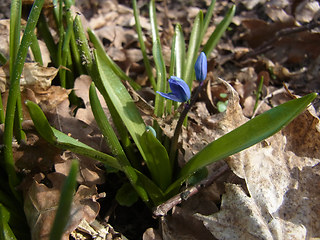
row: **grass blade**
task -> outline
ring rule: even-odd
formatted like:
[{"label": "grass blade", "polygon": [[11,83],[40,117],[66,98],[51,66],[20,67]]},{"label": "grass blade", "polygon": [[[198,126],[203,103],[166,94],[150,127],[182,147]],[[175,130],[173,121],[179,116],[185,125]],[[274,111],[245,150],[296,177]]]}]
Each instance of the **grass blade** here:
[{"label": "grass blade", "polygon": [[[157,91],[164,92],[166,92],[166,69],[161,49],[160,41],[158,38],[153,44],[153,52],[154,60],[156,65],[157,73]],[[159,117],[163,116],[164,110],[164,98],[162,97],[158,94],[156,94],[155,99],[155,115]]]},{"label": "grass blade", "polygon": [[39,19],[37,26],[38,30],[38,31],[40,35],[44,41],[49,51],[51,59],[53,63],[56,67],[60,67],[59,66],[57,63],[57,58],[56,45],[49,29],[45,16],[41,13]]},{"label": "grass blade", "polygon": [[90,157],[110,166],[117,169],[121,170],[120,166],[115,158],[107,154],[100,152],[77,140],[51,127],[42,111],[38,105],[30,101],[26,101],[26,105],[29,111],[31,117],[38,132],[45,140],[59,148],[63,149],[67,149],[75,153]]},{"label": "grass blade", "polygon": [[132,0],[133,9],[134,13],[135,23],[137,33],[141,51],[143,56],[143,59],[147,74],[149,78],[149,80],[154,90],[156,90],[156,82],[153,76],[151,66],[147,55],[146,48],[145,43],[144,45],[143,35],[139,18],[139,9],[138,11],[136,0]]},{"label": "grass blade", "polygon": [[4,145],[6,146],[4,149],[4,155],[5,167],[8,175],[9,181],[10,186],[12,191],[19,200],[20,196],[17,193],[15,187],[19,184],[19,180],[17,176],[15,171],[13,158],[12,151],[12,144],[13,132],[14,118],[16,107],[17,100],[20,95],[20,78],[23,68],[28,49],[31,43],[31,38],[40,14],[44,1],[45,0],[35,0],[34,4],[32,8],[29,16],[24,34],[22,39],[21,44],[18,50],[17,57],[13,67],[12,73],[10,76],[10,84],[9,95],[7,104],[7,108],[5,120],[4,139]]},{"label": "grass blade", "polygon": [[224,18],[219,24],[208,40],[203,49],[203,51],[208,57],[212,51],[215,47],[223,34],[224,33],[231,22],[233,17],[235,13],[236,7],[234,4],[228,11]]},{"label": "grass blade", "polygon": [[200,39],[201,39],[201,42],[206,32],[212,17],[215,4],[216,0],[212,0],[212,1],[209,7],[205,16],[203,24],[203,28]]},{"label": "grass blade", "polygon": [[40,48],[36,34],[33,31],[33,34],[31,36],[32,41],[31,43],[31,47],[30,45],[35,61],[39,63],[40,63],[41,66],[43,66],[42,54],[41,53]]},{"label": "grass blade", "polygon": [[90,41],[92,42],[95,48],[96,50],[97,48],[97,52],[104,59],[109,66],[120,78],[129,82],[132,87],[136,90],[138,90],[142,87],[140,85],[136,83],[133,79],[126,75],[122,70],[107,54],[101,42],[94,33],[91,29],[88,29],[88,33]]},{"label": "grass blade", "polygon": [[180,77],[178,78],[183,78],[184,69],[185,65],[185,53],[186,49],[184,37],[182,29],[180,24],[177,24],[175,28],[175,47],[174,49],[176,58],[175,59],[176,71],[175,76]]},{"label": "grass blade", "polygon": [[159,34],[157,20],[156,16],[155,1],[153,0],[151,0],[149,4],[149,13],[151,28],[152,38],[152,42],[158,41],[156,40],[161,38],[159,38]]},{"label": "grass blade", "polygon": [[76,180],[79,166],[79,164],[77,160],[73,160],[71,166],[69,173],[63,185],[63,186],[60,197],[59,203],[54,222],[52,228],[50,232],[50,240],[58,240],[62,239],[63,234],[68,222],[70,218],[71,207],[74,194],[77,182]]}]

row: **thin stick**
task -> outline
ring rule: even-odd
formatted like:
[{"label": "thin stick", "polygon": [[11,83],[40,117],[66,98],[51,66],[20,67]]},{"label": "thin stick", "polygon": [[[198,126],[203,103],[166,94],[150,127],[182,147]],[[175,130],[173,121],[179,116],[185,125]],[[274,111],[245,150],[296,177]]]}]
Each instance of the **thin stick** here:
[{"label": "thin stick", "polygon": [[187,189],[171,198],[162,204],[153,209],[153,217],[156,218],[162,217],[166,215],[173,207],[181,203],[197,193],[203,188],[204,188],[210,185],[217,179],[223,175],[229,168],[230,167],[226,164],[224,165],[218,169],[216,173],[211,176],[210,178],[205,180],[194,186],[187,188]]}]

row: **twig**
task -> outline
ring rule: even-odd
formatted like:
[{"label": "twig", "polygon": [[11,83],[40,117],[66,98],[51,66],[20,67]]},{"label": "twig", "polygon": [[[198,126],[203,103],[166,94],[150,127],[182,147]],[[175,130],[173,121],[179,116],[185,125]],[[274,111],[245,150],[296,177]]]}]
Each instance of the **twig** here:
[{"label": "twig", "polygon": [[217,170],[217,172],[211,176],[210,177],[210,178],[205,180],[194,186],[190,187],[186,189],[182,192],[176,195],[157,207],[153,209],[153,217],[156,218],[162,217],[166,215],[172,208],[179,204],[183,201],[185,201],[190,197],[194,195],[200,191],[200,189],[204,188],[210,185],[223,174],[229,169],[228,165],[226,164],[225,164]]}]

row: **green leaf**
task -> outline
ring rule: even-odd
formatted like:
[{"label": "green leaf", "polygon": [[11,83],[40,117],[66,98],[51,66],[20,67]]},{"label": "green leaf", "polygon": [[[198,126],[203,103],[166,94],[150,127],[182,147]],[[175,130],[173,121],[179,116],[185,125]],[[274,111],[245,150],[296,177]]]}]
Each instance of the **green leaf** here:
[{"label": "green leaf", "polygon": [[33,31],[33,34],[31,36],[31,47],[30,45],[35,61],[39,63],[41,64],[39,65],[43,65],[43,62],[41,53],[40,48],[36,34]]},{"label": "green leaf", "polygon": [[146,176],[137,170],[135,169],[136,172],[138,176],[138,180],[146,191],[153,202],[154,207],[155,206],[160,204],[166,200],[163,192],[155,183]]},{"label": "green leaf", "polygon": [[86,156],[90,157],[110,166],[117,169],[121,170],[121,167],[118,162],[115,158],[107,154],[100,152],[81,142],[51,127],[42,111],[38,105],[30,101],[26,101],[26,105],[29,111],[31,117],[38,132],[45,140],[59,148],[63,149],[67,149],[75,153]]},{"label": "green leaf", "polygon": [[[153,42],[153,55],[156,66],[157,72],[157,89],[155,90],[162,92],[166,92],[166,69],[162,53],[160,41],[159,39],[155,39],[157,40]],[[164,98],[162,97],[158,94],[156,94],[155,99],[155,115],[159,117],[163,116],[164,110]]]},{"label": "green leaf", "polygon": [[144,43],[142,30],[139,17],[139,11],[137,7],[137,3],[136,0],[132,0],[132,6],[134,14],[136,30],[138,35],[138,41],[139,39],[140,48],[143,56],[143,60],[149,79],[149,80],[154,90],[156,89],[156,82],[153,75],[151,66],[147,55],[145,43]]},{"label": "green leaf", "polygon": [[126,75],[123,71],[107,54],[101,42],[91,29],[88,29],[88,33],[90,40],[93,44],[98,53],[115,73],[117,75],[122,79],[128,81],[132,87],[136,90],[138,90],[142,87],[140,85],[136,83],[133,79]]},{"label": "green leaf", "polygon": [[68,176],[65,181],[62,189],[58,207],[52,228],[50,232],[50,240],[59,240],[63,237],[62,236],[70,218],[70,214],[72,202],[77,182],[76,180],[78,171],[79,164],[77,160],[73,160],[71,166]]},{"label": "green leaf", "polygon": [[176,68],[176,72],[175,76],[180,77],[178,78],[183,78],[184,69],[185,65],[185,53],[186,49],[184,37],[182,29],[180,24],[177,24],[175,28],[175,36],[174,34],[175,42],[175,47],[174,49],[176,58],[175,61]]},{"label": "green leaf", "polygon": [[115,133],[107,119],[98,98],[95,87],[93,82],[90,87],[89,95],[91,107],[96,121],[106,140],[108,145],[111,149],[112,153],[116,156],[122,169],[133,186],[143,201],[148,201],[147,192],[140,186],[138,181],[136,181],[137,177],[135,171],[128,160],[122,147]]},{"label": "green leaf", "polygon": [[13,232],[8,223],[10,218],[10,214],[8,210],[0,203],[0,240],[6,240],[10,239],[15,240],[16,238]]},{"label": "green leaf", "polygon": [[[14,127],[14,121],[15,115],[18,116],[20,121],[21,121],[22,109],[16,109],[17,102],[21,103],[20,98],[20,79],[29,47],[31,43],[31,38],[40,14],[44,1],[45,0],[35,0],[30,13],[22,40],[16,55],[11,55],[10,62],[13,56],[14,60],[14,64],[12,68],[10,68],[10,85],[9,94],[7,102],[6,115],[5,119],[4,140],[4,145],[6,146],[4,149],[4,162],[6,171],[8,175],[9,180],[9,184],[13,193],[14,193],[17,199],[20,199],[20,195],[16,192],[16,187],[20,182],[16,174],[13,158],[12,149],[12,142]],[[15,125],[17,126],[16,131],[21,131],[21,123]],[[13,45],[9,47],[17,47],[17,45]],[[18,21],[20,21],[20,17],[14,16],[19,18]],[[10,26],[16,27],[14,24]],[[16,42],[17,37],[14,37]]]},{"label": "green leaf", "polygon": [[154,135],[152,132],[147,130],[144,133],[141,138],[141,143],[145,152],[146,156],[146,160],[145,161],[150,172],[153,180],[163,191],[168,187],[171,182],[172,176],[172,171],[171,164],[169,159],[168,154],[165,148]]},{"label": "green leaf", "polygon": [[29,113],[39,134],[47,141],[52,144],[54,144],[56,141],[56,137],[55,137],[50,125],[45,116],[43,112],[38,105],[33,102],[28,100],[25,104],[28,107]]},{"label": "green leaf", "polygon": [[117,192],[116,195],[116,199],[118,203],[122,206],[125,206],[129,207],[133,205],[138,199],[138,197],[137,192],[133,189],[132,185],[128,183],[124,183],[121,187]]},{"label": "green leaf", "polygon": [[98,71],[101,77],[102,83],[105,90],[108,95],[108,97],[117,111],[121,119],[127,128],[129,132],[141,153],[145,160],[145,155],[141,146],[140,141],[140,137],[144,132],[146,127],[142,118],[131,97],[119,78],[112,70],[98,53],[94,49],[94,53],[97,65]]},{"label": "green leaf", "polygon": [[212,0],[210,5],[207,11],[204,19],[203,28],[200,39],[201,39],[202,42],[204,36],[206,32],[212,17],[215,4],[216,0]]},{"label": "green leaf", "polygon": [[176,181],[167,189],[166,194],[170,196],[174,193],[185,180],[199,169],[219,160],[223,159],[227,157],[243,150],[273,135],[286,125],[290,123],[297,116],[317,97],[317,93],[312,93],[303,97],[289,101],[274,108],[250,120],[241,126],[235,129],[227,134],[212,142],[190,159],[186,165],[182,168]]},{"label": "green leaf", "polygon": [[223,34],[224,33],[231,22],[233,17],[235,13],[236,7],[234,4],[228,11],[224,18],[219,24],[208,40],[203,49],[203,51],[208,57],[212,51],[215,47]]},{"label": "green leaf", "polygon": [[159,40],[159,34],[157,20],[156,13],[155,2],[156,1],[152,0],[149,3],[149,13],[150,21],[152,36],[152,42],[155,42],[158,38]]}]

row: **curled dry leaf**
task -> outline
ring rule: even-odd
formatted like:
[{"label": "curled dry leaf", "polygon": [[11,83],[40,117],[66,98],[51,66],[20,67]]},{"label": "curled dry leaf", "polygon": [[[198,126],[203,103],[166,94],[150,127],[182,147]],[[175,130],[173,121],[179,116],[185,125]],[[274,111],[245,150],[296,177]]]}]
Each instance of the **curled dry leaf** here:
[{"label": "curled dry leaf", "polygon": [[[31,229],[32,235],[32,239],[42,239],[40,240],[48,239],[59,202],[60,194],[61,189],[66,176],[56,173],[52,173],[47,176],[52,187],[47,187],[45,184],[41,183],[42,180],[40,175],[34,177],[39,181],[34,180],[30,187],[25,194],[24,208],[28,223]],[[90,188],[83,185],[80,185],[74,197],[69,221],[63,237],[63,239],[69,239],[68,235],[78,226],[84,218],[89,223],[93,222],[99,211],[100,207],[99,203],[96,202],[95,197],[97,195],[96,188],[94,186]]]},{"label": "curled dry leaf", "polygon": [[226,194],[223,198],[220,212],[209,216],[197,215],[204,223],[214,236],[220,239],[304,239],[319,236],[320,232],[318,204],[320,199],[318,186],[320,182],[319,177],[319,161],[320,157],[318,149],[320,145],[319,124],[319,119],[307,111],[298,117],[280,132],[260,143],[231,157],[227,161],[234,173],[246,181],[249,196],[239,187],[235,185],[227,185]]},{"label": "curled dry leaf", "polygon": [[[37,63],[25,63],[24,66],[20,81],[21,90],[22,90],[27,87],[27,88],[31,88],[35,91],[40,91],[47,90],[51,85],[52,80],[54,79],[59,70],[59,69],[52,67],[43,67],[41,66]],[[0,68],[0,89],[3,93],[6,89],[6,84],[9,84],[9,77],[10,79],[9,70],[9,65],[7,64],[1,67]]]}]

